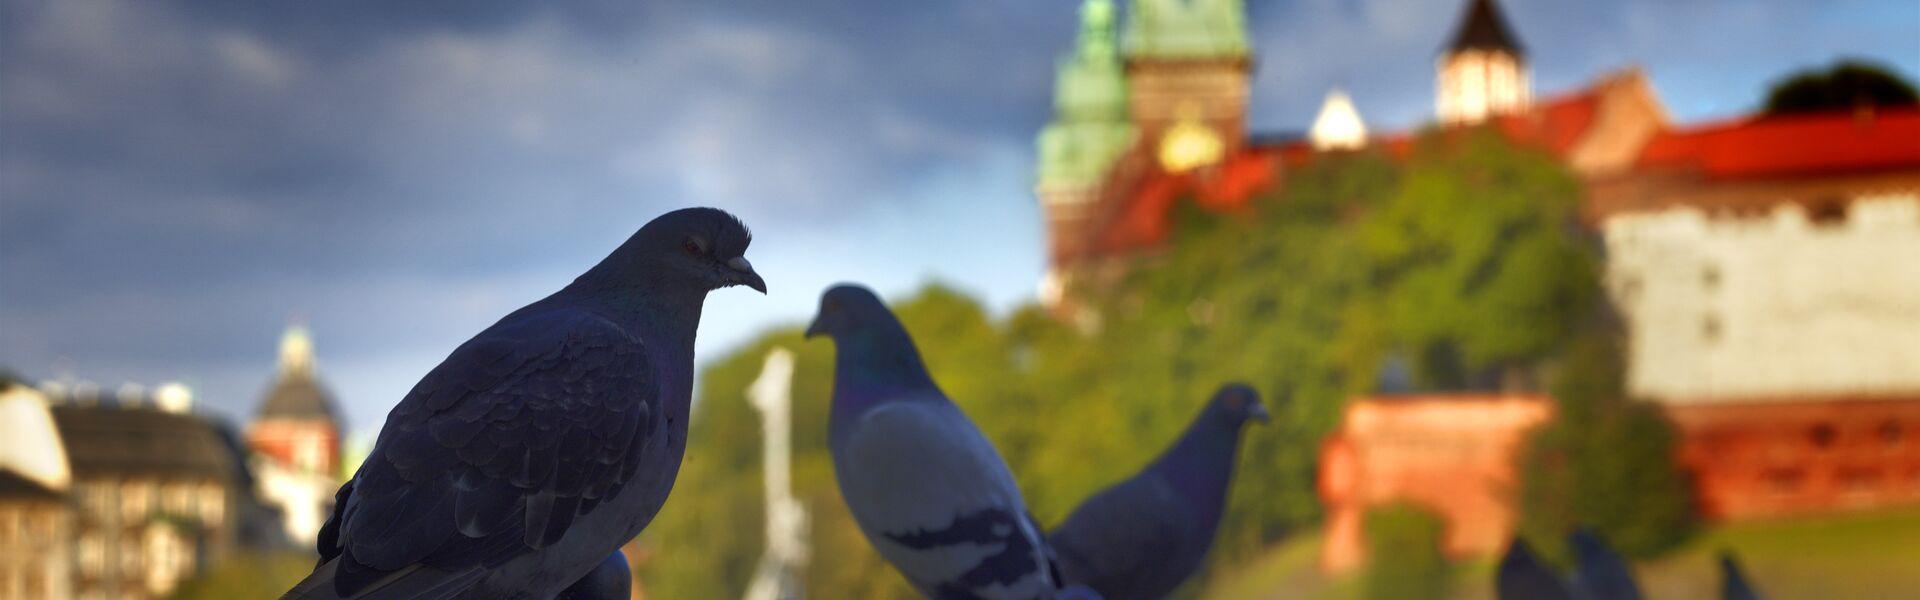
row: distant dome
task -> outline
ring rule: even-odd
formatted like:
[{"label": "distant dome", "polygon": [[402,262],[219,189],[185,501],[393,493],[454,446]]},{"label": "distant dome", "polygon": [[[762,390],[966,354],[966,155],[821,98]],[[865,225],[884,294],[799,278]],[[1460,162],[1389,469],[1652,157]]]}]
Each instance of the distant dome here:
[{"label": "distant dome", "polygon": [[332,395],[316,377],[313,362],[313,342],[305,327],[294,325],[284,333],[280,343],[280,358],[278,372],[260,404],[256,415],[257,419],[292,419],[296,420],[323,419],[333,423],[341,422]]},{"label": "distant dome", "polygon": [[339,422],[331,393],[308,373],[292,373],[282,372],[265,395],[257,413],[259,419],[324,419]]}]

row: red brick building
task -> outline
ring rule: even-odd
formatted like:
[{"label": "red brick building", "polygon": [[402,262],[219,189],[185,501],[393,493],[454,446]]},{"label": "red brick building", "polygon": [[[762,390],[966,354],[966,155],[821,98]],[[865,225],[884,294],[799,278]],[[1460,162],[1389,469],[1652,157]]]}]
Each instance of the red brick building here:
[{"label": "red brick building", "polygon": [[1428,395],[1361,398],[1350,402],[1340,425],[1322,447],[1318,491],[1327,510],[1326,537],[1320,561],[1324,571],[1347,571],[1365,562],[1366,544],[1362,524],[1369,509],[1397,503],[1410,503],[1431,511],[1446,524],[1441,550],[1452,557],[1493,554],[1505,547],[1517,526],[1512,504],[1517,482],[1514,465],[1527,433],[1552,417],[1553,403],[1539,395]]}]

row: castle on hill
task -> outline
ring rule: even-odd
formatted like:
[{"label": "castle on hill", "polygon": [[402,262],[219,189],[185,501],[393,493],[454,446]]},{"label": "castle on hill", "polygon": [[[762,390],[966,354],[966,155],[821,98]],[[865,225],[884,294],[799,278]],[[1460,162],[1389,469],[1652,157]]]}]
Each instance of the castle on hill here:
[{"label": "castle on hill", "polygon": [[[1433,127],[1484,127],[1556,157],[1585,184],[1581,218],[1604,242],[1606,292],[1625,317],[1629,393],[1659,403],[1682,433],[1679,462],[1691,474],[1701,515],[1723,521],[1920,503],[1920,343],[1920,240],[1920,111],[1913,107],[1738,118],[1710,123],[1672,123],[1646,75],[1631,67],[1604,75],[1581,88],[1536,96],[1521,35],[1493,0],[1468,0],[1435,62]],[[1172,210],[1182,201],[1225,214],[1287,184],[1288,173],[1327,154],[1369,148],[1404,157],[1414,133],[1370,131],[1346,93],[1332,89],[1305,139],[1270,141],[1246,131],[1253,57],[1240,0],[1130,0],[1123,25],[1112,0],[1085,0],[1074,47],[1058,66],[1053,115],[1037,139],[1036,192],[1046,223],[1049,270],[1041,284],[1041,299],[1066,316],[1085,313],[1072,294],[1099,289],[1139,258],[1171,243]],[[1449,522],[1446,546],[1454,555],[1491,552],[1512,533],[1511,503],[1496,491],[1514,482],[1510,459],[1527,429],[1550,418],[1550,402],[1536,393],[1354,399],[1322,457],[1320,489],[1330,517],[1325,565],[1338,571],[1361,560],[1359,515],[1366,508],[1399,500],[1422,504]],[[1447,452],[1411,452],[1407,440],[1453,440]]]}]

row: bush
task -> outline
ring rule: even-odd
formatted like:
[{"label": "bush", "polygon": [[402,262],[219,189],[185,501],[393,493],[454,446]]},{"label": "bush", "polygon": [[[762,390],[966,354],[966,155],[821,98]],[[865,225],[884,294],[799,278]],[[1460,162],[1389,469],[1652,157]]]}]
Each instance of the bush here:
[{"label": "bush", "polygon": [[1372,600],[1414,600],[1447,597],[1449,583],[1449,566],[1441,551],[1442,523],[1436,516],[1408,504],[1397,504],[1371,510],[1366,516],[1365,527],[1370,556],[1362,580],[1363,597]]}]

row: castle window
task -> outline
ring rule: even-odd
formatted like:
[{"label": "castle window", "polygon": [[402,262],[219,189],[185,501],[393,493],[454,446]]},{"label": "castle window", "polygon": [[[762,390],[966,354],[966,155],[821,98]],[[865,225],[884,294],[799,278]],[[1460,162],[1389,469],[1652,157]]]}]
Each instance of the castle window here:
[{"label": "castle window", "polygon": [[1711,291],[1717,289],[1721,282],[1721,273],[1717,266],[1712,265],[1708,265],[1701,271],[1701,282],[1704,289]]},{"label": "castle window", "polygon": [[1805,475],[1803,470],[1795,468],[1776,468],[1765,471],[1762,477],[1771,491],[1779,495],[1787,495],[1797,492]]},{"label": "castle window", "polygon": [[1829,448],[1833,445],[1837,438],[1837,432],[1834,426],[1828,423],[1820,423],[1810,428],[1808,432],[1809,441],[1817,448],[1824,449]]},{"label": "castle window", "polygon": [[1711,342],[1716,342],[1721,338],[1722,332],[1722,326],[1719,317],[1713,314],[1708,314],[1703,319],[1701,329],[1702,338],[1706,341]]},{"label": "castle window", "polygon": [[1899,447],[1903,436],[1903,433],[1898,422],[1889,420],[1882,423],[1877,430],[1879,436],[1884,443],[1891,447]]},{"label": "castle window", "polygon": [[1845,201],[1836,199],[1815,202],[1809,205],[1807,212],[1809,222],[1821,226],[1836,226],[1845,223],[1847,218],[1847,206]]}]

